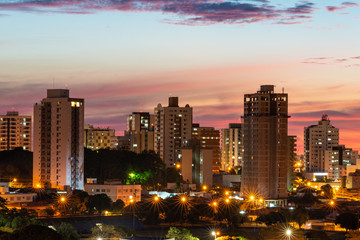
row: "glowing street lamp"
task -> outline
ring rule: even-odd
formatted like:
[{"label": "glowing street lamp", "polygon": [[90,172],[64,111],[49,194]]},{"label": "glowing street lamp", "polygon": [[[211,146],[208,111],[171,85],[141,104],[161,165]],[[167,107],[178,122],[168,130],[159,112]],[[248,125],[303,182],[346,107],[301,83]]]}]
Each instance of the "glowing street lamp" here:
[{"label": "glowing street lamp", "polygon": [[215,240],[216,240],[216,239],[220,234],[220,232],[218,231],[212,231],[212,235],[213,235]]},{"label": "glowing street lamp", "polygon": [[250,197],[251,202],[252,201],[256,198],[252,195]]},{"label": "glowing street lamp", "polygon": [[287,229],[285,233],[288,238],[290,239],[290,238],[292,234],[292,230],[291,229]]},{"label": "glowing street lamp", "polygon": [[185,203],[187,200],[188,199],[184,196],[181,197],[181,202]]},{"label": "glowing street lamp", "polygon": [[17,182],[17,179],[15,178],[14,177],[13,182]]},{"label": "glowing street lamp", "polygon": [[225,202],[228,203],[230,202],[230,199],[228,198],[226,198]]},{"label": "glowing street lamp", "polygon": [[180,169],[181,168],[181,164],[179,163],[176,164],[176,169]]},{"label": "glowing street lamp", "polygon": [[60,198],[60,200],[63,204],[64,203],[66,202],[66,198],[64,196]]},{"label": "glowing street lamp", "polygon": [[202,185],[204,186],[202,187],[205,192],[207,190],[207,186],[206,185]]},{"label": "glowing street lamp", "polygon": [[156,196],[152,199],[156,202],[160,201],[159,200],[159,197],[157,196]]}]

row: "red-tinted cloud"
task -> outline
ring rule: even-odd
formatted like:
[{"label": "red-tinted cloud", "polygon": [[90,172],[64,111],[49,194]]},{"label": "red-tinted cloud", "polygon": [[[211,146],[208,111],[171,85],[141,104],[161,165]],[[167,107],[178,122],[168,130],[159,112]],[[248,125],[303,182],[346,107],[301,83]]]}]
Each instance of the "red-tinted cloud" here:
[{"label": "red-tinted cloud", "polygon": [[46,12],[76,14],[81,14],[94,13],[97,11],[154,11],[173,14],[176,18],[165,20],[165,22],[178,24],[199,25],[219,23],[233,24],[250,23],[268,20],[281,24],[292,24],[301,23],[303,19],[308,19],[314,10],[314,4],[310,2],[306,2],[302,1],[294,6],[284,7],[276,7],[270,4],[270,2],[265,0],[232,1],[226,0],[184,0],[180,1],[168,0],[81,0],[65,0],[61,1],[49,0],[15,0],[7,3],[0,3],[0,10],[6,10],[36,12]]},{"label": "red-tinted cloud", "polygon": [[341,6],[327,6],[326,9],[331,12],[342,10],[346,9],[350,7],[356,7],[360,6],[359,4],[350,2],[343,2]]}]

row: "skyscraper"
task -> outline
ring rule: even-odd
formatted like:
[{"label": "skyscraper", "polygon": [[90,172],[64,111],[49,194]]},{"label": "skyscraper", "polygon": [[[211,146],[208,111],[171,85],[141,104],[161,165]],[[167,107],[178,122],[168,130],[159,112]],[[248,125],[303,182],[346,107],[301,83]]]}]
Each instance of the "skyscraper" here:
[{"label": "skyscraper", "polygon": [[133,112],[132,114],[127,116],[127,127],[126,134],[130,136],[130,150],[137,153],[140,153],[144,151],[154,150],[154,116],[148,112]]},{"label": "skyscraper", "polygon": [[62,189],[83,189],[84,179],[84,99],[76,98],[69,98],[69,89],[49,89],[47,92],[47,98],[42,99],[41,103],[34,106],[34,141],[33,164],[33,183],[34,187],[45,186]]},{"label": "skyscraper", "polygon": [[242,172],[241,190],[243,194],[252,193],[257,193],[265,198],[277,199],[287,197],[287,181],[288,159],[288,115],[288,95],[285,93],[274,93],[274,85],[262,85],[260,90],[255,93],[244,95],[244,158]]},{"label": "skyscraper", "polygon": [[339,129],[331,125],[328,115],[323,114],[320,121],[319,120],[318,125],[313,125],[304,128],[304,148],[305,164],[305,168],[307,172],[324,172],[328,170],[326,162],[325,151],[328,150],[332,150],[332,147],[339,145]]},{"label": "skyscraper", "polygon": [[192,128],[192,139],[197,139],[200,143],[201,148],[211,148],[212,150],[212,172],[215,173],[219,173],[220,169],[220,134],[219,130],[215,130],[215,128],[211,127],[200,127],[200,124],[196,123],[194,123]]},{"label": "skyscraper", "polygon": [[174,167],[176,163],[181,160],[181,148],[185,145],[187,140],[191,140],[192,134],[192,108],[188,104],[184,107],[179,107],[178,102],[178,97],[169,97],[169,106],[164,107],[160,104],[154,109],[155,113],[154,128],[154,148],[166,165],[166,167]]},{"label": "skyscraper", "polygon": [[19,113],[14,111],[10,111],[5,115],[0,116],[0,151],[11,150],[15,148],[20,147],[26,150],[31,151],[31,116],[24,116],[17,114]]},{"label": "skyscraper", "polygon": [[228,128],[221,129],[221,168],[226,171],[230,170],[236,166],[242,166],[244,148],[243,143],[243,124],[237,123],[230,123]]}]

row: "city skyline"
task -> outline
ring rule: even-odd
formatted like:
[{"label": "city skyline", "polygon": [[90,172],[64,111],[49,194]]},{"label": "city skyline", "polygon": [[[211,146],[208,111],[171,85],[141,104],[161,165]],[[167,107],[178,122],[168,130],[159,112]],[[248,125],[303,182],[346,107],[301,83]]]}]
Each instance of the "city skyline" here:
[{"label": "city skyline", "polygon": [[64,88],[67,84],[72,96],[85,97],[85,123],[114,128],[119,136],[126,128],[126,116],[135,111],[152,112],[158,103],[166,103],[168,96],[179,96],[181,105],[188,104],[194,108],[194,121],[206,127],[225,128],[232,122],[239,122],[243,112],[243,95],[256,89],[259,85],[274,84],[278,93],[284,87],[289,96],[289,134],[299,137],[298,145],[302,146],[304,127],[317,123],[323,113],[328,114],[333,125],[340,129],[340,144],[359,150],[358,140],[360,136],[359,92],[360,54],[358,23],[359,4],[341,1],[326,3],[290,1],[189,1],[185,4],[172,4],[166,1],[109,1],[87,1],[41,1],[22,1],[0,2],[0,27],[3,31],[0,40],[0,83],[2,98],[0,105],[1,114],[14,110],[23,115],[31,115],[33,104],[44,97],[48,88]]}]

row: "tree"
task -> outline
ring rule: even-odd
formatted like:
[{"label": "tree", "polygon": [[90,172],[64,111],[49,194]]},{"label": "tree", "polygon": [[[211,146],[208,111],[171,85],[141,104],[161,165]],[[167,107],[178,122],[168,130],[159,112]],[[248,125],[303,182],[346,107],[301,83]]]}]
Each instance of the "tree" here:
[{"label": "tree", "polygon": [[63,237],[54,230],[49,228],[50,227],[44,226],[31,224],[16,231],[9,235],[8,234],[6,240],[27,240],[32,239],[51,240],[63,240]]},{"label": "tree", "polygon": [[176,240],[199,240],[199,238],[195,237],[193,237],[189,230],[184,228],[182,228],[170,227],[170,228],[166,236],[168,238],[174,238]]},{"label": "tree", "polygon": [[116,201],[112,203],[112,211],[117,212],[119,212],[124,208],[125,204],[121,199],[117,199]]},{"label": "tree", "polygon": [[98,194],[90,196],[89,201],[89,206],[90,210],[95,210],[101,214],[103,211],[111,208],[112,200],[105,194]]},{"label": "tree", "polygon": [[300,229],[301,229],[301,226],[306,223],[309,219],[309,215],[308,211],[304,208],[303,207],[299,207],[295,209],[292,214],[292,219],[298,224]]},{"label": "tree", "polygon": [[257,221],[265,223],[267,226],[279,223],[283,223],[287,222],[287,220],[284,215],[279,212],[271,212],[267,214],[264,214],[260,215],[257,219]]},{"label": "tree", "polygon": [[62,236],[63,236],[65,240],[76,240],[80,239],[80,236],[76,230],[72,225],[68,223],[62,222],[60,225],[55,227],[56,231]]},{"label": "tree", "polygon": [[344,212],[346,213],[341,213],[340,215],[336,217],[335,224],[340,224],[341,227],[346,229],[346,231],[351,230],[357,230],[359,227],[359,217],[353,213],[351,212]]},{"label": "tree", "polygon": [[0,198],[0,209],[6,209],[6,203],[7,203],[6,199],[5,199],[1,197]]},{"label": "tree", "polygon": [[70,197],[69,198],[69,207],[71,212],[76,214],[77,213],[83,214],[84,213],[88,211],[88,206],[89,198],[90,198],[88,193],[84,191],[78,190],[73,190],[73,191]]},{"label": "tree", "polygon": [[93,239],[104,238],[123,238],[127,236],[125,232],[120,228],[115,228],[115,226],[111,225],[107,225],[99,224],[92,228],[91,231],[92,232],[91,237]]},{"label": "tree", "polygon": [[332,187],[328,184],[321,186],[321,191],[325,192],[324,193],[323,196],[328,199],[333,199],[334,194],[333,191]]}]

